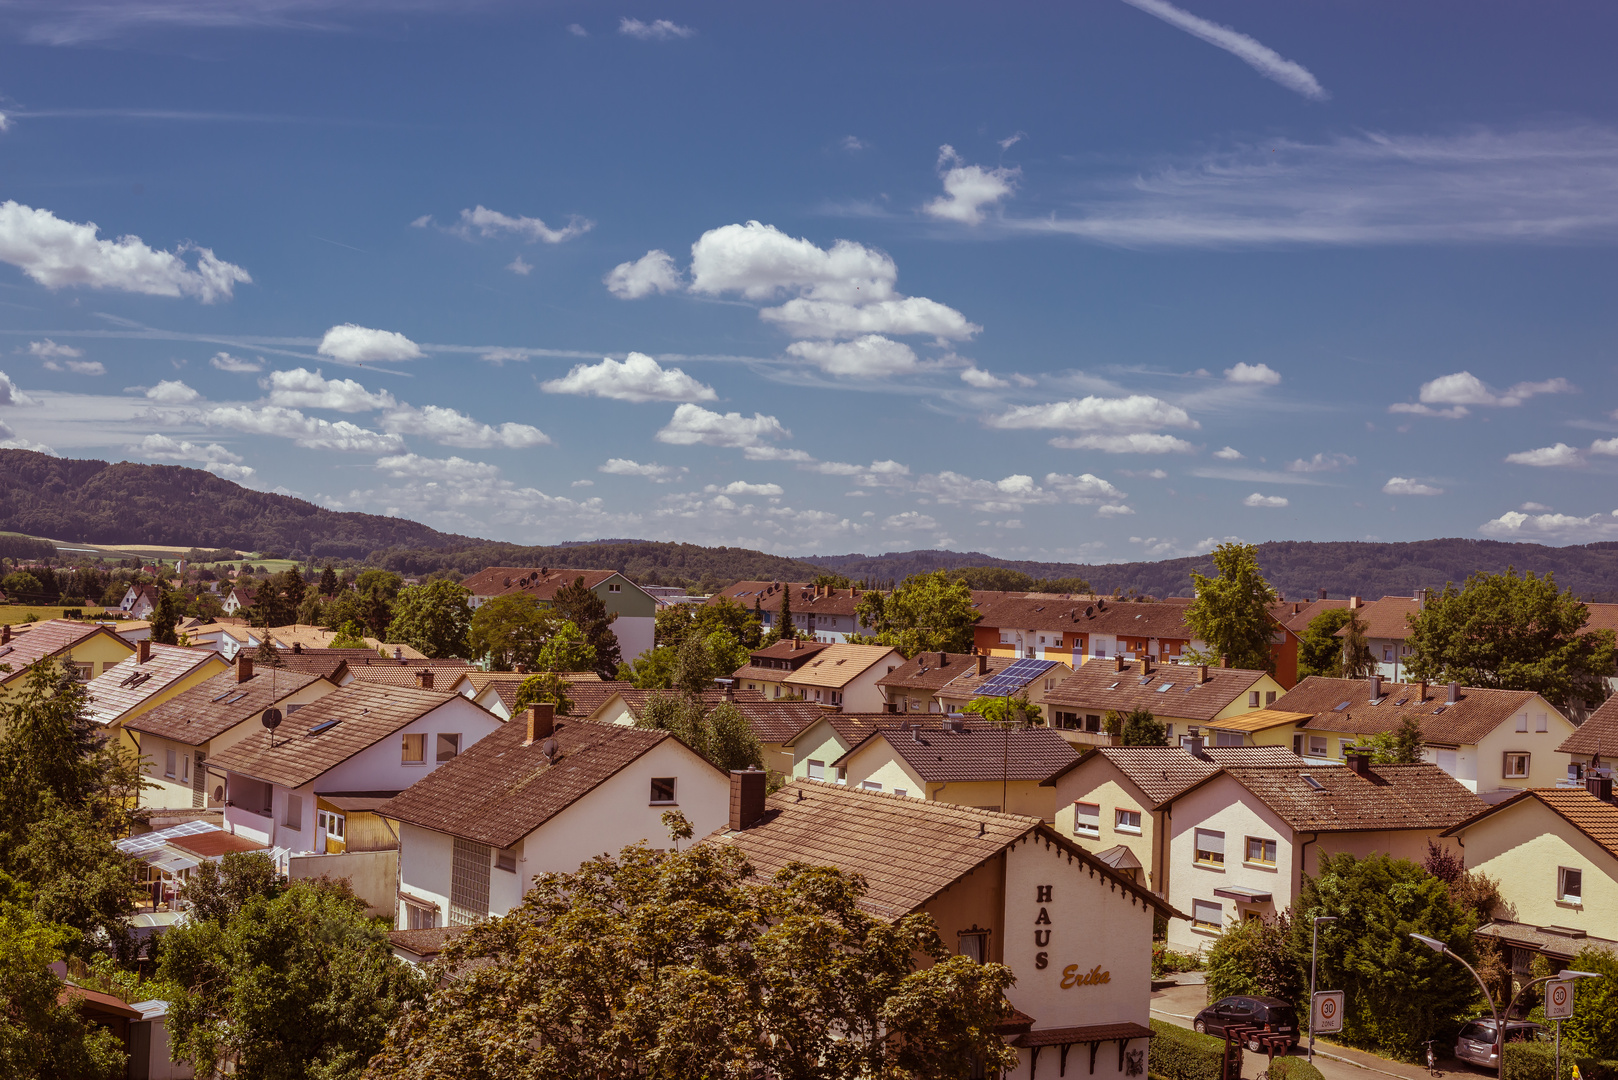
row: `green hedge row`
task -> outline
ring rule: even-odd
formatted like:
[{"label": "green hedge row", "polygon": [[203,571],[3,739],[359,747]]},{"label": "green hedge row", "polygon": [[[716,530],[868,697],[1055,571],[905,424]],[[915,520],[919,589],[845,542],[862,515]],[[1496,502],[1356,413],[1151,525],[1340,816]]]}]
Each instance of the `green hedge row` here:
[{"label": "green hedge row", "polygon": [[1152,1018],[1150,1022],[1154,1035],[1151,1041],[1149,1055],[1149,1072],[1165,1080],[1219,1080],[1224,1044],[1223,1040]]},{"label": "green hedge row", "polygon": [[[1506,1044],[1504,1059],[1504,1080],[1552,1080],[1555,1069],[1555,1053],[1553,1045],[1545,1043],[1518,1043]],[[1618,1061],[1594,1059],[1574,1056],[1564,1047],[1561,1063],[1561,1080],[1570,1079],[1573,1063],[1578,1065],[1582,1080],[1618,1080]]]},{"label": "green hedge row", "polygon": [[1324,1080],[1322,1072],[1303,1057],[1278,1056],[1268,1068],[1268,1080]]}]

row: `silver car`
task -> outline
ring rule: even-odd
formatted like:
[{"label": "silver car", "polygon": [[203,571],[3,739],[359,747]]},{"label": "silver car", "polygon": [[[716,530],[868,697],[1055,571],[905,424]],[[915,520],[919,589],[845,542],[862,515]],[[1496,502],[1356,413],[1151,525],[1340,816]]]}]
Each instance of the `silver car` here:
[{"label": "silver car", "polygon": [[[1495,1022],[1491,1017],[1470,1022],[1460,1032],[1453,1054],[1457,1059],[1492,1069],[1498,1068],[1498,1060],[1495,1048]],[[1510,1021],[1505,1026],[1505,1042],[1542,1041],[1546,1038],[1540,1024],[1523,1021]]]}]

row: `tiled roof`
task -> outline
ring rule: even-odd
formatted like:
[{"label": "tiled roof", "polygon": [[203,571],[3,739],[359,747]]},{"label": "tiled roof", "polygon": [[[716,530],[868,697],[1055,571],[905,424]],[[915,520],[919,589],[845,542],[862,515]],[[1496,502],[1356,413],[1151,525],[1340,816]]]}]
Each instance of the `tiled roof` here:
[{"label": "tiled roof", "polygon": [[[648,700],[654,695],[673,697],[678,696],[680,692],[672,689],[641,689],[625,683],[613,683],[612,696],[620,696],[629,712],[638,718],[644,709]],[[760,691],[733,690],[733,701],[739,704],[745,702],[761,702],[766,700]],[[709,709],[725,700],[726,692],[717,689],[702,692],[699,696]],[[602,704],[612,699],[608,697]]]},{"label": "tiled roof", "polygon": [[[256,731],[210,760],[209,764],[290,788],[297,788],[458,696],[438,691],[356,684],[341,688],[287,716],[274,732]],[[317,734],[310,734],[311,729],[331,721],[339,721]]]},{"label": "tiled roof", "polygon": [[1102,603],[1109,609],[1119,605],[1117,601],[1101,600],[1085,595],[1066,597],[1040,595],[1032,597],[1022,593],[1002,593],[978,601],[979,617],[977,625],[987,628],[1081,631],[1087,630],[1085,612],[1088,606],[1094,613]]},{"label": "tiled roof", "polygon": [[1536,696],[1531,692],[1460,687],[1458,702],[1447,702],[1448,685],[1429,684],[1423,698],[1420,684],[1400,684],[1385,680],[1380,683],[1383,695],[1378,706],[1370,703],[1371,680],[1336,679],[1310,675],[1270,706],[1277,711],[1313,714],[1314,718],[1304,725],[1306,730],[1346,731],[1356,734],[1374,734],[1398,729],[1405,714],[1416,717],[1425,741],[1438,744],[1474,744],[1527,705]]},{"label": "tiled roof", "polygon": [[923,652],[900,665],[897,669],[878,680],[878,686],[935,691],[951,681],[967,673],[976,671],[978,657],[970,654],[941,652]]},{"label": "tiled roof", "polygon": [[914,911],[952,884],[1023,838],[1040,839],[1062,848],[1136,897],[1171,915],[1177,914],[1158,898],[1045,827],[1037,819],[799,779],[767,798],[764,817],[744,830],[715,832],[703,842],[734,845],[746,853],[757,878],[766,880],[791,861],[830,866],[864,877],[868,890],[860,905],[875,917],[892,920]]},{"label": "tiled roof", "polygon": [[828,643],[809,641],[800,638],[778,641],[768,646],[750,651],[750,658],[761,658],[782,659],[795,661],[804,660],[828,647]]},{"label": "tiled roof", "polygon": [[1604,603],[1586,603],[1588,616],[1585,628],[1586,631],[1606,629],[1618,632],[1618,604]]},{"label": "tiled roof", "polygon": [[619,572],[612,570],[568,569],[557,568],[489,567],[459,582],[476,596],[487,597],[509,594],[523,594],[542,601],[551,601],[558,590],[582,577],[586,587],[592,589]]},{"label": "tiled roof", "polygon": [[[885,712],[879,713],[846,713],[824,711],[819,719],[827,722],[842,741],[852,747],[876,730],[898,729],[908,725],[922,731],[942,731],[944,719],[943,714]],[[969,727],[992,727],[976,715],[968,715],[960,722]],[[796,737],[788,742],[796,742]]]},{"label": "tiled roof", "polygon": [[1116,603],[1109,605],[1106,611],[1099,611],[1092,617],[1081,620],[1078,628],[1088,632],[1108,634],[1121,637],[1190,640],[1196,636],[1185,622],[1186,606],[1177,604]]},{"label": "tiled roof", "polygon": [[1537,788],[1524,790],[1497,804],[1481,808],[1449,829],[1448,834],[1457,833],[1490,816],[1499,813],[1528,799],[1536,799],[1552,810],[1609,853],[1618,859],[1618,806],[1603,801],[1582,788]]},{"label": "tiled roof", "polygon": [[[969,699],[977,696],[977,689],[986,682],[1004,672],[1018,662],[1017,657],[989,656],[985,665],[987,671],[983,674],[978,674],[975,666],[958,672],[956,677],[941,691],[941,696],[950,699]],[[1064,667],[1054,667],[1033,673],[1021,684],[1021,688],[1026,688],[1047,678],[1065,678],[1068,670]]]},{"label": "tiled roof", "polygon": [[1208,681],[1200,684],[1198,666],[1152,663],[1150,675],[1141,675],[1143,661],[1128,662],[1121,673],[1112,660],[1097,659],[1083,665],[1045,696],[1045,703],[1053,707],[1067,707],[1094,711],[1147,709],[1154,714],[1200,721],[1211,720],[1248,691],[1267,674],[1259,670],[1208,667]]},{"label": "tiled roof", "polygon": [[1318,599],[1309,601],[1281,602],[1271,606],[1271,613],[1275,618],[1295,634],[1302,635],[1314,619],[1327,610],[1334,610],[1346,608],[1348,603],[1347,599]]},{"label": "tiled roof", "polygon": [[237,681],[237,670],[233,667],[190,688],[150,710],[127,721],[124,726],[130,730],[150,734],[188,745],[201,745],[244,721],[258,717],[268,706],[320,680],[317,674],[283,671],[275,672],[260,666],[244,684]]},{"label": "tiled roof", "polygon": [[1610,952],[1618,952],[1618,941],[1577,932],[1559,932],[1548,927],[1539,927],[1497,918],[1475,930],[1476,935],[1494,938],[1500,941],[1540,950],[1552,956],[1571,958],[1588,947],[1599,946]]},{"label": "tiled roof", "polygon": [[[1382,599],[1363,604],[1357,611],[1357,617],[1365,628],[1365,636],[1370,639],[1382,639],[1403,640],[1409,636],[1407,617],[1417,614],[1421,609],[1420,601],[1412,597],[1387,596]],[[1346,626],[1338,631],[1336,636],[1345,636]]]},{"label": "tiled roof", "polygon": [[465,669],[454,668],[396,667],[361,665],[347,668],[356,681],[373,684],[416,687],[422,671],[432,669],[434,676],[433,689],[460,693],[464,685],[470,686],[470,681],[466,678]]},{"label": "tiled roof", "polygon": [[806,612],[854,617],[859,601],[867,590],[855,589],[831,589],[824,595],[817,596],[812,583],[791,583],[749,580],[734,583],[709,598],[706,602],[712,604],[726,598],[752,610],[756,599],[761,610],[778,612],[783,591],[791,590],[790,606],[794,615]]},{"label": "tiled roof", "polygon": [[466,926],[444,926],[431,928],[411,930],[395,930],[386,932],[390,945],[423,959],[430,959],[439,956],[448,942],[465,930]]},{"label": "tiled roof", "polygon": [[1424,829],[1445,829],[1470,816],[1486,804],[1435,764],[1375,765],[1366,777],[1343,765],[1304,765],[1298,766],[1224,765],[1223,771],[1247,788],[1296,830],[1313,832]]},{"label": "tiled roof", "polygon": [[1618,757],[1618,695],[1610,698],[1593,712],[1577,730],[1564,741],[1558,749],[1560,753],[1587,755],[1600,755],[1604,758]]},{"label": "tiled roof", "polygon": [[[544,739],[524,747],[528,725],[514,722],[491,734],[381,806],[377,813],[412,824],[500,848],[510,847],[660,743],[675,736],[667,732],[585,722],[558,720],[553,736],[560,751],[554,762],[546,758]],[[693,753],[694,764],[719,772]]]},{"label": "tiled roof", "polygon": [[30,667],[41,659],[62,653],[97,634],[103,634],[131,650],[135,647],[115,634],[111,629],[99,624],[67,619],[51,619],[32,624],[24,632],[13,628],[11,640],[0,647],[0,665],[10,665],[10,672],[0,672],[0,683],[8,682],[18,678]]},{"label": "tiled roof", "polygon": [[974,727],[961,730],[905,731],[887,727],[871,733],[833,764],[843,766],[856,754],[867,749],[877,740],[884,741],[921,779],[929,783],[966,782],[998,780],[1019,781],[1044,781],[1079,758],[1072,746],[1051,728],[1035,728],[1016,730]]},{"label": "tiled roof", "polygon": [[209,650],[152,643],[150,656],[145,664],[138,663],[138,653],[104,669],[103,673],[87,683],[90,716],[99,723],[108,724],[194,673],[205,664],[222,665],[224,660],[217,653]]},{"label": "tiled roof", "polygon": [[900,654],[886,646],[839,644],[830,645],[805,664],[781,680],[785,685],[839,688],[845,686],[877,663],[887,661],[897,666],[902,660]]},{"label": "tiled roof", "polygon": [[1301,760],[1286,747],[1274,746],[1240,747],[1204,747],[1205,758],[1194,757],[1185,747],[1141,747],[1107,746],[1089,750],[1075,762],[1045,782],[1052,786],[1062,776],[1096,757],[1104,758],[1119,770],[1155,805],[1160,805],[1211,776],[1223,765],[1272,763],[1285,765],[1297,763]]},{"label": "tiled roof", "polygon": [[1305,713],[1295,713],[1269,708],[1240,714],[1226,719],[1209,721],[1208,726],[1219,730],[1245,732],[1255,732],[1288,725],[1296,726],[1311,719],[1313,714]]},{"label": "tiled roof", "polygon": [[778,744],[787,742],[827,712],[814,702],[778,700],[750,700],[739,693],[734,702],[761,743]]}]

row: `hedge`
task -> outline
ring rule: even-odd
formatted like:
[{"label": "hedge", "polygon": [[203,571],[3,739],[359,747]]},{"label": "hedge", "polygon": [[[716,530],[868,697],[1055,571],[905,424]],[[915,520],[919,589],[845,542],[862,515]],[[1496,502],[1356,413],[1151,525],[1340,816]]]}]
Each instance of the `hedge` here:
[{"label": "hedge", "polygon": [[[1504,1080],[1552,1080],[1555,1067],[1555,1046],[1549,1043],[1513,1042],[1506,1045],[1504,1059]],[[1578,1065],[1582,1080],[1618,1080],[1618,1061],[1576,1057],[1564,1046],[1561,1063],[1562,1075],[1561,1080],[1569,1080],[1573,1063]]]},{"label": "hedge", "polygon": [[1324,1080],[1322,1072],[1304,1057],[1277,1056],[1268,1069],[1268,1080]]},{"label": "hedge", "polygon": [[1224,1040],[1202,1034],[1153,1018],[1150,1022],[1153,1035],[1150,1045],[1148,1069],[1150,1073],[1165,1080],[1219,1080],[1224,1049]]}]

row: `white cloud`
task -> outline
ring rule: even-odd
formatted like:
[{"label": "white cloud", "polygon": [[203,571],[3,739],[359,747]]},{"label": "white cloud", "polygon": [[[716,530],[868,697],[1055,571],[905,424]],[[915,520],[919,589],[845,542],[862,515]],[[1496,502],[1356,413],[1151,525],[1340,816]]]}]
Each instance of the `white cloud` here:
[{"label": "white cloud", "polygon": [[318,354],[343,362],[358,363],[385,361],[398,361],[422,358],[423,354],[419,346],[401,333],[363,327],[349,323],[331,327],[324,335],[317,349]]},{"label": "white cloud", "polygon": [[1139,394],[1118,398],[1105,398],[1093,395],[1083,398],[1039,405],[1014,407],[999,415],[986,419],[987,426],[1002,429],[1057,429],[1080,430],[1099,428],[1108,431],[1137,431],[1163,427],[1198,428],[1199,424],[1182,408],[1152,396]]},{"label": "white cloud", "polygon": [[1495,391],[1467,370],[1435,378],[1420,387],[1418,403],[1394,403],[1388,412],[1459,419],[1469,415],[1469,407],[1518,407],[1532,397],[1545,394],[1576,393],[1576,388],[1563,377],[1536,382],[1519,382],[1503,392]]},{"label": "white cloud", "polygon": [[486,463],[471,461],[454,455],[445,459],[435,459],[421,456],[414,453],[381,457],[376,463],[376,468],[395,477],[454,482],[493,479],[499,475],[499,468]]},{"label": "white cloud", "polygon": [[1602,456],[1613,456],[1618,455],[1618,438],[1598,440],[1592,443],[1589,449],[1589,453]]},{"label": "white cloud", "polygon": [[506,268],[514,273],[522,276],[526,276],[531,273],[533,266],[525,261],[518,254]]},{"label": "white cloud", "polygon": [[222,464],[239,464],[244,460],[241,456],[216,443],[202,445],[188,441],[174,439],[163,434],[152,434],[145,437],[140,444],[128,448],[130,452],[161,460],[188,461]]},{"label": "white cloud", "polygon": [[1519,509],[1523,511],[1534,512],[1549,512],[1554,508],[1536,502],[1530,501],[1522,504]]},{"label": "white cloud", "polygon": [[30,355],[44,359],[63,358],[77,358],[83,355],[82,350],[71,346],[58,344],[51,339],[47,338],[42,341],[36,341],[28,343],[27,350]]},{"label": "white cloud", "polygon": [[742,495],[777,497],[784,494],[784,489],[779,485],[772,483],[751,483],[737,480],[723,486],[707,485],[703,491],[709,494]]},{"label": "white cloud", "polygon": [[1252,365],[1243,362],[1239,362],[1232,367],[1224,370],[1224,374],[1227,380],[1233,383],[1259,385],[1278,385],[1282,380],[1281,375],[1263,363]]},{"label": "white cloud", "polygon": [[216,407],[196,414],[196,420],[210,427],[225,427],[251,434],[267,435],[290,439],[297,445],[316,450],[387,454],[405,452],[404,441],[396,434],[382,434],[345,421],[332,421],[306,416],[296,409],[270,405],[261,407],[243,406]]},{"label": "white cloud", "polygon": [[559,229],[550,228],[542,219],[524,216],[513,216],[486,208],[480,204],[474,208],[461,210],[458,223],[448,230],[466,239],[474,237],[492,238],[504,235],[513,235],[528,242],[561,243],[586,233],[594,227],[593,221],[570,215],[567,225]]},{"label": "white cloud", "polygon": [[582,488],[594,486],[595,481],[587,479],[577,480],[572,482],[570,486],[576,488]]},{"label": "white cloud", "polygon": [[1418,496],[1436,496],[1444,494],[1444,489],[1421,482],[1414,479],[1399,477],[1391,477],[1382,488],[1383,493],[1393,495]]},{"label": "white cloud", "polygon": [[852,477],[856,486],[869,488],[884,487],[903,487],[908,485],[909,467],[896,461],[888,460],[873,461],[869,466],[829,461],[798,465],[800,469],[825,475]]},{"label": "white cloud", "polygon": [[1121,504],[1101,505],[1097,511],[1097,516],[1105,518],[1132,515],[1136,513],[1134,509],[1126,505]]},{"label": "white cloud", "polygon": [[313,372],[301,367],[292,370],[274,371],[261,384],[270,389],[269,402],[274,405],[296,408],[315,408],[346,412],[357,412],[396,407],[396,400],[386,391],[371,393],[356,381],[348,379],[325,379],[318,369]]},{"label": "white cloud", "polygon": [[1006,151],[1019,142],[1027,138],[1026,132],[1018,131],[1012,135],[997,141],[1002,151]]},{"label": "white cloud", "polygon": [[526,362],[529,358],[529,351],[519,348],[495,347],[483,349],[479,354],[480,359],[498,366],[502,366],[508,362]]},{"label": "white cloud", "polygon": [[641,40],[663,41],[680,38],[688,38],[696,35],[694,29],[676,24],[670,20],[658,19],[649,23],[629,17],[620,17],[619,33]]},{"label": "white cloud", "polygon": [[1484,523],[1479,530],[1483,535],[1505,539],[1575,543],[1582,543],[1618,539],[1618,510],[1609,515],[1596,514],[1586,517],[1552,513],[1530,514],[1509,510],[1497,518]]},{"label": "white cloud", "polygon": [[262,370],[263,366],[262,359],[255,361],[239,358],[222,351],[215,354],[210,360],[210,365],[219,370],[235,373],[254,373]]},{"label": "white cloud", "polygon": [[612,475],[637,476],[652,480],[655,483],[667,483],[679,479],[681,475],[689,472],[689,468],[661,465],[655,462],[643,464],[629,459],[612,458],[597,468],[599,472]]},{"label": "white cloud", "polygon": [[1288,60],[1255,39],[1226,26],[1198,17],[1164,0],[1124,0],[1129,4],[1237,57],[1264,77],[1312,100],[1324,100],[1330,96],[1310,71],[1295,62]]},{"label": "white cloud", "polygon": [[548,393],[585,395],[635,402],[660,401],[710,401],[718,398],[715,391],[677,368],[663,369],[653,357],[632,351],[622,362],[607,358],[594,365],[579,364],[573,367],[566,376],[541,383],[541,389]]},{"label": "white cloud", "polygon": [[803,450],[784,448],[771,445],[757,445],[743,447],[744,456],[747,460],[758,461],[779,461],[799,463],[813,462],[814,458]]},{"label": "white cloud", "polygon": [[[945,193],[923,206],[924,211],[933,217],[975,226],[984,219],[983,208],[995,204],[1013,192],[1020,169],[1014,168],[985,169],[977,165],[966,165],[953,148],[947,144],[940,147],[938,165]],[[1006,144],[1006,148],[1016,141],[1015,137]]]},{"label": "white cloud", "polygon": [[737,412],[722,414],[691,404],[681,404],[676,408],[670,422],[656,433],[657,441],[675,445],[706,445],[737,448],[765,448],[766,441],[790,438],[792,433],[775,417],[756,412],[750,419]]},{"label": "white cloud", "polygon": [[1281,508],[1289,505],[1289,501],[1286,497],[1278,496],[1266,496],[1259,493],[1254,493],[1241,500],[1244,506],[1255,508]]},{"label": "white cloud", "polygon": [[937,529],[939,524],[934,518],[916,511],[907,511],[887,517],[882,524],[883,528],[890,530],[909,531],[921,531]]},{"label": "white cloud", "polygon": [[0,371],[0,406],[7,405],[32,405],[37,402],[20,390],[5,372]]},{"label": "white cloud", "polygon": [[396,435],[419,435],[443,445],[467,448],[484,448],[501,447],[518,449],[551,444],[551,439],[536,427],[509,422],[501,424],[497,427],[475,421],[467,415],[446,407],[434,405],[416,407],[405,404],[382,415],[380,427]]},{"label": "white cloud", "polygon": [[[153,250],[138,237],[128,234],[115,241],[99,239],[95,223],[80,224],[59,219],[46,209],[36,209],[8,200],[0,204],[0,261],[16,265],[35,281],[51,289],[78,286],[174,297],[194,297],[204,303],[231,298],[236,283],[251,283],[251,276],[242,268],[216,258],[211,249],[185,244],[173,252]],[[193,251],[197,257],[194,267],[181,257]]]},{"label": "white cloud", "polygon": [[163,380],[145,391],[145,398],[164,404],[183,404],[198,400],[201,396],[199,392],[179,380]]},{"label": "white cloud", "polygon": [[0,421],[0,449],[15,449],[32,451],[55,457],[61,456],[53,448],[45,444],[18,437],[12,431],[7,425]]},{"label": "white cloud", "polygon": [[0,111],[0,133],[9,131],[12,125],[12,121],[9,115]]},{"label": "white cloud", "polygon": [[425,228],[432,224],[433,220],[432,215],[422,215],[410,222],[411,226],[417,228]]},{"label": "white cloud", "polygon": [[910,297],[877,301],[863,306],[839,301],[797,298],[777,307],[761,309],[759,318],[774,324],[795,337],[848,337],[866,334],[927,335],[942,339],[957,340],[970,338],[983,328],[967,320],[959,311],[927,298]]},{"label": "white cloud", "polygon": [[1092,450],[1107,453],[1195,453],[1195,446],[1186,440],[1165,434],[1137,433],[1117,435],[1088,435],[1073,437],[1057,437],[1050,440],[1050,445],[1058,449]]},{"label": "white cloud", "polygon": [[1357,459],[1353,456],[1341,453],[1324,453],[1318,452],[1309,459],[1295,459],[1286,466],[1287,472],[1302,473],[1336,472],[1357,464]]},{"label": "white cloud", "polygon": [[654,293],[666,293],[680,290],[684,284],[682,275],[667,252],[654,248],[639,259],[619,264],[606,274],[603,280],[611,294],[622,299],[638,299]]},{"label": "white cloud", "polygon": [[997,481],[975,479],[952,471],[920,476],[911,487],[913,491],[943,505],[967,503],[975,510],[990,513],[1015,512],[1028,506],[1064,503],[1082,505],[1121,501],[1128,496],[1107,481],[1089,473],[1077,475],[1050,473],[1045,476],[1042,487],[1030,475],[1016,474]]},{"label": "white cloud", "polygon": [[1564,467],[1584,465],[1584,458],[1577,449],[1564,443],[1559,442],[1554,445],[1510,454],[1504,459],[1506,463],[1539,467]]},{"label": "white cloud", "polygon": [[223,479],[240,484],[244,484],[253,480],[256,475],[256,469],[247,465],[216,462],[210,462],[203,465],[205,470]]},{"label": "white cloud", "polygon": [[67,371],[75,374],[89,376],[100,376],[106,374],[106,367],[99,361],[68,360],[61,362],[54,360],[45,360],[42,365],[44,369],[55,371]]},{"label": "white cloud", "polygon": [[1007,381],[978,368],[974,365],[961,372],[960,377],[963,382],[980,389],[991,389],[1003,387],[1008,385]]},{"label": "white cloud", "polygon": [[767,300],[784,293],[797,293],[808,298],[860,304],[893,298],[898,268],[889,255],[849,240],[837,240],[830,249],[822,249],[806,239],[791,237],[772,226],[753,220],[743,224],[726,225],[704,233],[692,246],[692,291],[712,295],[735,291],[751,301]]},{"label": "white cloud", "polygon": [[786,352],[816,365],[829,374],[872,378],[911,373],[919,369],[921,364],[913,350],[907,345],[876,334],[872,334],[845,342],[817,341],[799,341],[788,345]]},{"label": "white cloud", "polygon": [[868,143],[853,135],[847,135],[841,140],[839,144],[842,149],[851,152],[856,152],[868,148]]},{"label": "white cloud", "polygon": [[1231,461],[1244,459],[1244,455],[1230,446],[1226,446],[1220,450],[1216,451],[1212,454],[1214,458]]}]

